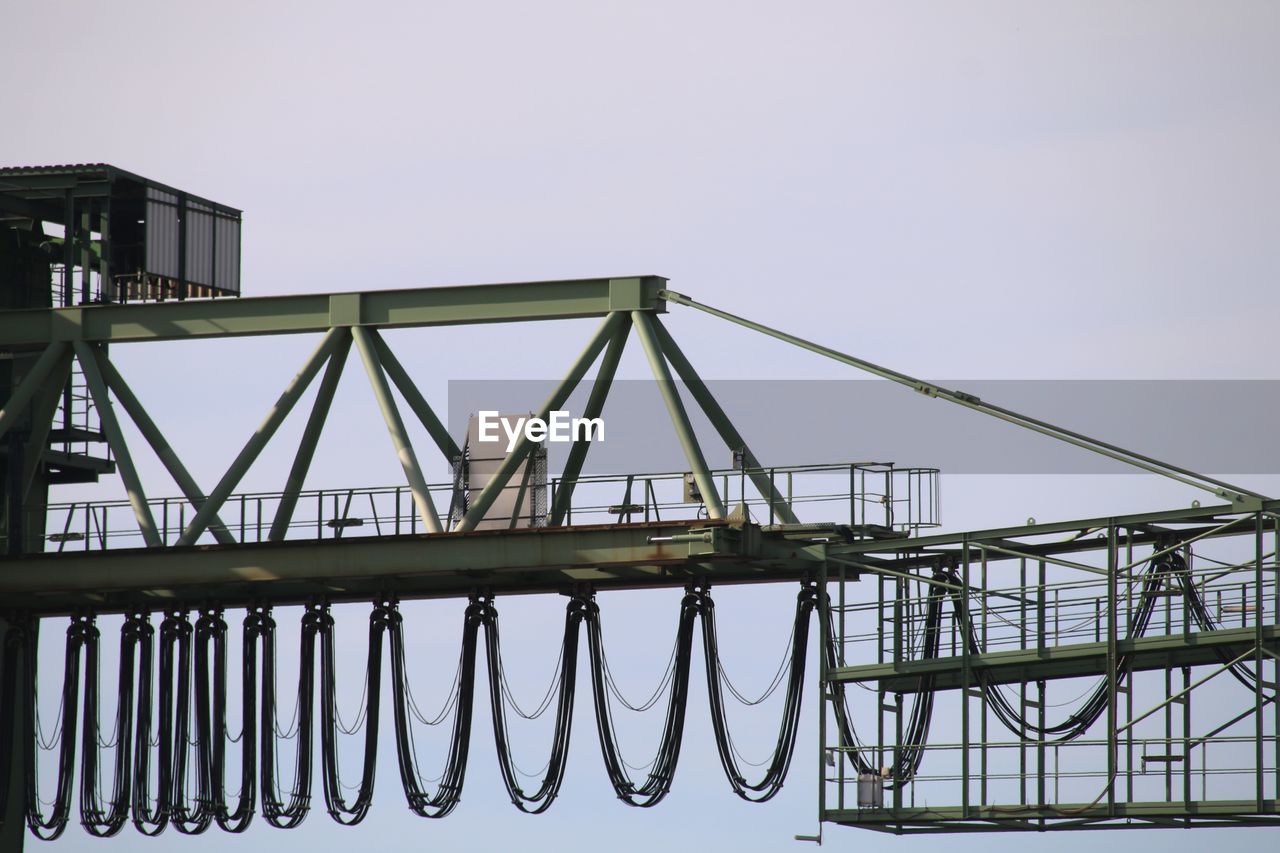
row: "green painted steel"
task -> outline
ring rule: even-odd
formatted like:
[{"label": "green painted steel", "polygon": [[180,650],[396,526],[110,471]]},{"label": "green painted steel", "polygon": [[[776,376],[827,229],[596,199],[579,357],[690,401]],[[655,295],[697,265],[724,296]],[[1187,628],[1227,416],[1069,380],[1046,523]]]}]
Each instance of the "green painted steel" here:
[{"label": "green painted steel", "polygon": [[149,341],[323,332],[336,325],[390,328],[601,317],[615,310],[665,311],[665,302],[659,294],[666,280],[655,275],[624,279],[591,279],[288,296],[84,306],[0,312],[0,349],[43,348],[55,342],[77,340],[101,342]]},{"label": "green painted steel", "polygon": [[98,354],[93,346],[81,341],[76,341],[73,346],[91,395],[103,429],[114,455],[118,470],[144,539],[149,547],[160,547],[164,544],[161,540],[140,479],[132,462],[132,458],[112,405],[106,383],[99,368]]},{"label": "green painted steel", "polygon": [[[194,509],[198,511],[206,500],[206,496],[195,481],[132,390],[112,363],[99,351],[97,361],[109,388],[113,391],[128,415]],[[220,544],[235,544],[235,539],[215,512],[208,528]]]},{"label": "green painted steel", "polygon": [[270,411],[260,426],[255,431],[183,533],[175,544],[179,546],[193,544],[213,520],[214,516],[264,448],[326,360],[330,357],[340,341],[348,334],[344,328],[334,328],[329,330]]},{"label": "green painted steel", "polygon": [[[30,433],[24,444],[29,448],[46,448],[50,445],[48,440],[58,407],[62,400],[63,391],[70,378],[74,355],[69,349],[64,351],[45,379],[43,385],[29,405],[30,419]],[[25,506],[38,476],[45,464],[40,453],[31,452],[26,454],[22,484],[22,500]]]},{"label": "green painted steel", "polygon": [[[1255,814],[1255,800],[1221,801],[1198,803],[1190,815],[1182,802],[1117,802],[1112,809],[1105,804],[1085,803],[1047,807],[1028,805],[1024,807],[999,806],[960,808],[922,805],[911,810],[908,815],[892,814],[888,809],[832,810],[825,813],[825,820],[852,827],[867,828],[884,827],[896,832],[913,835],[913,830],[938,832],[980,831],[1005,828],[1038,831],[1045,828],[1054,829],[1124,828],[1113,824],[1099,825],[1099,821],[1110,820],[1142,821],[1128,828],[1211,826],[1280,826],[1280,813],[1274,799],[1264,802],[1264,814]],[[1049,824],[1046,828],[1035,822],[1042,820],[1060,822],[1060,827]]]},{"label": "green painted steel", "polygon": [[462,455],[461,450],[393,352],[380,335],[375,331],[371,331],[370,336],[374,343],[382,367],[401,394],[448,462],[453,463]]},{"label": "green painted steel", "polygon": [[443,532],[442,526],[411,442],[391,392],[370,331],[356,325],[350,331],[359,352],[375,396],[380,411],[385,421],[394,450],[403,470],[420,517],[427,531],[433,533]]},{"label": "green painted steel", "polygon": [[[539,410],[538,416],[546,421],[552,411],[559,410],[613,335],[617,328],[625,322],[625,313],[615,312],[608,315],[586,347],[573,364],[565,377]],[[516,446],[507,455],[486,485],[472,503],[456,530],[462,532],[473,530],[484,517],[500,493],[507,485],[515,471],[533,448],[534,442],[529,440],[527,434],[522,436]]]},{"label": "green painted steel", "polygon": [[661,350],[688,388],[691,394],[729,448],[741,452],[747,475],[768,503],[778,519],[783,523],[798,523],[798,519],[784,497],[777,489],[746,442],[662,323],[655,318],[653,324]]},{"label": "green painted steel", "polygon": [[905,386],[925,395],[948,401],[1098,454],[1215,494],[1236,504],[1249,508],[1267,496],[1157,459],[983,401],[974,395],[942,387],[916,378],[698,302],[687,296],[665,289],[662,294],[667,300],[696,309],[744,327]]},{"label": "green painted steel", "polygon": [[[90,606],[97,612],[120,612],[157,602],[240,606],[263,601],[284,604],[322,598],[333,601],[366,600],[390,593],[404,599],[466,596],[481,590],[494,594],[568,591],[581,588],[612,589],[683,587],[699,577],[715,583],[760,583],[799,579],[814,572],[814,562],[801,553],[789,558],[765,552],[764,541],[784,534],[695,519],[668,522],[476,531],[463,535],[444,533],[167,548],[36,554],[6,559],[0,577],[0,596],[12,606],[46,614]],[[686,541],[670,541],[693,531]]]},{"label": "green painted steel", "polygon": [[[1106,675],[1109,670],[1107,641],[1022,650],[1018,649],[974,654],[968,663],[973,673],[980,673],[990,684],[1018,684],[1030,681]],[[1142,671],[1174,666],[1192,666],[1221,663],[1220,653],[1234,654],[1254,648],[1255,629],[1250,627],[1196,632],[1194,643],[1188,643],[1183,636],[1155,636],[1116,640],[1116,653],[1133,656],[1133,669]],[[919,688],[921,675],[934,675],[936,689],[959,689],[962,684],[961,657],[956,657],[839,667],[828,670],[829,681],[876,683],[890,693],[915,693]],[[1280,652],[1280,626],[1269,625],[1262,628],[1264,643]]]},{"label": "green painted steel", "polygon": [[[906,539],[802,546],[810,556],[838,569],[835,592],[822,596],[823,624],[838,625],[839,665],[824,668],[820,691],[825,708],[844,707],[845,686],[855,684],[874,697],[875,733],[863,722],[863,737],[840,730],[821,747],[838,770],[823,772],[819,820],[890,832],[1041,831],[1133,825],[1271,825],[1277,812],[1266,752],[1278,739],[1262,718],[1265,706],[1276,706],[1274,668],[1266,672],[1261,662],[1280,660],[1280,587],[1259,575],[1264,564],[1274,572],[1277,549],[1265,550],[1264,536],[1280,537],[1277,501],[1265,501],[1252,511],[1218,506]],[[912,720],[920,707],[932,707],[936,696],[961,723],[954,744],[926,735],[930,766],[902,765],[900,756],[920,742],[904,736],[905,697],[910,697]],[[853,810],[849,801],[870,755],[893,769],[892,799]],[[1047,696],[1046,682],[1077,678],[1093,685],[1046,727]],[[1244,711],[1219,724],[1233,709],[1203,687],[1228,672],[1250,693]],[[955,612],[949,623],[928,623],[925,601],[954,600]],[[950,630],[952,649],[924,652],[912,637]],[[879,597],[862,594],[846,605],[846,582],[876,583]],[[1163,780],[1167,801],[1133,802]],[[1162,694],[1150,676],[1138,682],[1133,673],[1164,673]],[[1068,802],[1094,783],[1092,802]],[[1219,614],[1212,615],[1204,602],[1216,588]],[[1238,627],[1227,627],[1223,612],[1239,613]],[[1060,557],[1088,552],[1094,564]],[[1240,596],[1225,611],[1222,592]],[[1182,736],[1174,734],[1174,715],[1182,717]],[[1253,553],[1245,555],[1224,556],[1248,545]],[[990,755],[1004,756],[990,772]],[[1252,673],[1238,668],[1252,659]],[[1236,799],[1246,788],[1252,800]]]},{"label": "green painted steel", "polygon": [[[611,338],[598,370],[582,415],[583,419],[590,420],[601,416],[604,405],[630,332],[631,325],[629,316],[623,315],[627,318],[620,324]],[[575,438],[568,455],[560,479],[560,484],[555,496],[548,523],[553,527],[564,523],[570,509],[573,494],[591,443],[585,439]]]},{"label": "green painted steel", "polygon": [[[51,374],[69,349],[66,342],[56,341],[47,344],[43,352],[0,410],[0,436],[4,435],[13,425],[45,384]],[[0,318],[5,317],[7,312],[0,312]]]},{"label": "green painted steel", "polygon": [[288,529],[294,510],[317,446],[350,350],[351,336],[343,336],[328,362],[297,449],[268,537],[272,541],[283,540]]},{"label": "green painted steel", "polygon": [[[905,743],[903,696],[959,689],[960,744],[938,746],[961,749],[959,805],[916,808],[902,784],[893,786],[890,808],[851,810],[844,804],[845,764],[839,760],[838,796],[828,803],[826,759],[849,744],[827,745],[827,712],[820,713],[819,820],[899,832],[1089,827],[1123,819],[1147,825],[1220,821],[1261,824],[1277,812],[1264,753],[1263,705],[1280,703],[1259,688],[1250,702],[1256,737],[1249,801],[1193,801],[1189,789],[1167,802],[1134,802],[1134,726],[1178,704],[1188,710],[1194,690],[1229,667],[1192,682],[1189,668],[1252,660],[1261,685],[1264,661],[1280,660],[1280,626],[1265,624],[1258,605],[1251,625],[1228,629],[1205,617],[1203,631],[1125,637],[1120,612],[1132,602],[1133,567],[1217,537],[1253,535],[1257,549],[1249,568],[1255,606],[1269,582],[1263,536],[1280,536],[1280,501],[984,402],[724,312],[665,289],[665,278],[639,277],[137,305],[108,305],[0,313],[0,349],[19,352],[34,366],[0,415],[0,435],[32,410],[43,420],[53,382],[63,385],[72,349],[78,355],[148,548],[21,555],[2,560],[0,598],[15,609],[42,616],[85,608],[104,613],[157,606],[204,606],[557,592],[817,579],[823,594],[818,635],[840,644],[835,664],[819,656],[821,703],[854,682],[878,694],[878,760],[897,765]],[[892,531],[848,526],[796,524],[789,487],[785,498],[657,317],[670,299],[944,400],[1219,495],[1232,504],[924,537],[876,538]],[[599,357],[601,366],[584,415],[599,417],[631,329],[635,327],[710,519],[564,527],[588,444],[574,444],[545,528],[475,530],[534,445],[522,438],[450,533],[443,529],[392,392],[395,385],[446,459],[457,460],[460,448],[379,334],[381,328],[575,318],[604,318],[540,414],[560,408]],[[206,498],[104,353],[108,342],[324,332],[324,338]],[[352,342],[359,352],[426,533],[308,540],[284,538]],[[1048,806],[1044,681],[1086,676],[1104,678],[1106,786],[1092,804]],[[217,513],[323,366],[325,371],[266,543],[236,543]],[[160,539],[109,398],[113,391],[197,511],[174,548],[157,548]],[[745,472],[782,526],[724,519],[725,508],[672,374],[674,370],[730,449],[741,451]],[[981,639],[950,653],[912,660],[914,607],[909,591],[916,582],[982,613]],[[1019,690],[1021,804],[992,807],[987,790],[989,687]],[[1045,565],[1080,572],[1099,585],[1097,642],[1072,642],[1044,627],[1049,612]],[[877,621],[880,660],[855,666],[844,660],[844,584],[861,578],[880,587],[864,613]],[[1165,701],[1138,715],[1120,671],[1165,670]],[[1019,614],[1024,632],[1001,651],[988,650],[986,608],[994,597]],[[1026,740],[1030,707],[1039,707],[1040,742]],[[1088,565],[1074,555],[1105,549],[1106,565]],[[1183,758],[1218,732],[1192,743],[1186,710]],[[826,593],[829,583],[840,585],[838,622]],[[219,544],[194,545],[210,527]],[[1171,672],[1180,667],[1184,687],[1174,690]],[[1029,806],[1028,779],[1039,787]]]},{"label": "green painted steel", "polygon": [[709,469],[690,422],[656,337],[650,318],[642,312],[633,312],[632,321],[645,352],[682,448],[710,517],[714,519],[723,518],[725,511]]}]

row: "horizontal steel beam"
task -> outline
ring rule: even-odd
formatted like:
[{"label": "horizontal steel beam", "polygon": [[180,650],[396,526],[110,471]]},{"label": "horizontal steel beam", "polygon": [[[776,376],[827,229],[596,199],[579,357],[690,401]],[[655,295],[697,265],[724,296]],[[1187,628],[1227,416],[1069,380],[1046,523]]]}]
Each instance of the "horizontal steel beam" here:
[{"label": "horizontal steel beam", "polygon": [[[1011,684],[1074,677],[1104,675],[1107,671],[1107,643],[1103,641],[1053,646],[1043,649],[1007,650],[970,655],[971,681],[979,677],[991,684]],[[1254,627],[1197,632],[1185,636],[1181,633],[1119,640],[1116,645],[1120,654],[1131,656],[1132,668],[1137,671],[1171,667],[1222,663],[1222,655],[1233,656],[1254,646],[1257,634]],[[963,657],[958,655],[931,659],[828,669],[828,680],[844,682],[879,682],[879,689],[891,692],[913,693],[920,688],[920,676],[933,674],[933,689],[957,689],[964,685]],[[1263,642],[1274,647],[1277,639],[1277,625],[1264,625],[1261,631]]]},{"label": "horizontal steel beam", "polygon": [[[978,805],[946,807],[926,806],[901,808],[825,810],[822,814],[822,820],[852,827],[867,828],[888,825],[910,832],[910,827],[931,827],[938,831],[956,832],[966,828],[971,830],[1015,828],[1037,831],[1055,828],[1053,821],[1068,822],[1061,828],[1082,829],[1084,821],[1190,819],[1192,823],[1177,826],[1222,826],[1234,818],[1248,824],[1250,818],[1277,815],[1277,802],[1273,799],[1262,800],[1263,811],[1259,812],[1257,800],[1212,800],[1164,802],[1117,802],[1110,806],[1106,802],[1048,805]],[[1263,820],[1258,825],[1276,825],[1275,820]],[[1035,824],[1019,825],[1034,818]],[[1206,820],[1203,824],[1194,823],[1197,818]],[[1042,826],[1038,822],[1041,818],[1049,822]],[[1153,824],[1133,824],[1149,827]]]},{"label": "horizontal steel beam", "polygon": [[761,557],[763,535],[758,528],[691,519],[671,522],[523,529],[246,544],[39,554],[0,560],[0,606],[51,614],[87,607],[99,612],[209,603],[238,607],[254,603],[292,604],[315,599],[364,600],[389,593],[403,598],[455,597],[483,591],[501,594],[568,591],[583,585],[598,589],[681,587],[698,578],[717,584],[795,580],[814,570],[812,560],[800,555],[790,560]]},{"label": "horizontal steel beam", "polygon": [[[981,545],[989,544],[1025,552],[1030,563],[1038,558],[1106,550],[1107,540],[1085,535],[1051,540],[1025,541],[1056,534],[1104,531],[1110,524],[1119,529],[1121,543],[1152,544],[1167,538],[1185,542],[1203,535],[1207,538],[1253,535],[1253,528],[1245,524],[1218,530],[1224,520],[1254,514],[1229,505],[1217,505],[1208,507],[1184,508],[1120,516],[1095,518],[895,539],[872,539],[829,546],[828,553],[834,557],[857,558],[875,554],[878,563],[898,571],[931,566],[943,557],[959,557],[965,544],[971,547],[971,564],[976,565],[981,559]],[[1270,532],[1280,526],[1280,501],[1266,501],[1262,505],[1264,531]],[[1016,560],[1017,556],[990,549],[987,554],[988,563]],[[1127,537],[1126,531],[1133,531],[1132,540]]]},{"label": "horizontal steel beam", "polygon": [[39,348],[55,341],[123,342],[323,332],[334,326],[362,326],[388,328],[599,317],[614,311],[665,312],[665,302],[658,294],[666,280],[657,276],[458,286],[325,294],[85,306],[0,312],[0,349]]}]

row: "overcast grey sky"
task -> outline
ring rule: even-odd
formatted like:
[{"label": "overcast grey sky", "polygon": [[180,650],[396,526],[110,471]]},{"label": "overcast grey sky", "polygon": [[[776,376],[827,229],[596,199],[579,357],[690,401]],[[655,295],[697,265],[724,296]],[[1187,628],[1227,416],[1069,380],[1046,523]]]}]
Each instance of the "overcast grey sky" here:
[{"label": "overcast grey sky", "polygon": [[[675,290],[917,375],[984,378],[1280,378],[1273,351],[1280,214],[1280,5],[1272,2],[882,3],[832,2],[225,3],[8,3],[0,19],[0,165],[106,162],[243,209],[245,295],[651,273],[668,276]],[[768,806],[748,807],[734,800],[716,763],[701,693],[694,696],[682,769],[669,800],[653,812],[625,809],[609,794],[583,704],[563,796],[547,816],[527,819],[504,802],[482,714],[463,806],[445,822],[419,822],[404,809],[393,773],[383,773],[373,816],[358,830],[339,829],[320,813],[292,834],[256,826],[248,835],[93,842],[76,827],[49,850],[330,850],[415,844],[441,849],[801,849],[788,839],[816,828],[813,712],[785,793]],[[276,339],[116,348],[114,357],[203,482],[213,482],[313,343]],[[949,478],[943,513],[951,529],[1186,504],[1196,495],[1141,477]],[[419,332],[389,335],[432,399],[443,399],[447,379],[557,377],[590,333],[590,323]],[[675,307],[666,322],[700,371],[715,378],[847,378],[844,368]],[[350,371],[309,487],[396,483],[400,476],[362,378]],[[676,599],[657,593],[607,598],[611,635],[636,668],[625,684],[638,694],[665,663]],[[794,590],[725,592],[721,633],[739,638],[740,666],[773,670]],[[531,693],[550,670],[557,601],[512,602],[504,633],[528,644]],[[1229,832],[1089,835],[1098,848],[1236,849],[1275,842],[1270,834]],[[830,847],[1020,849],[1029,839],[895,840],[831,828]],[[453,646],[460,604],[418,606],[420,637]],[[264,460],[244,486],[277,489],[291,458],[283,450]],[[647,375],[633,346],[622,375]],[[141,458],[145,473],[173,494],[158,465]],[[1033,843],[1063,850],[1080,840],[1063,835]]]}]

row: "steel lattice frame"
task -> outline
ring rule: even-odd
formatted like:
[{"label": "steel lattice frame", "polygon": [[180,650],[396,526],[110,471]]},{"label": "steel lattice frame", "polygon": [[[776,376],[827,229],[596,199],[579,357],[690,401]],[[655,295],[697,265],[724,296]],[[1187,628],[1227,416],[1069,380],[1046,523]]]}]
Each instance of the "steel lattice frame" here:
[{"label": "steel lattice frame", "polygon": [[[57,396],[75,359],[83,370],[147,548],[64,554],[14,554],[0,562],[0,591],[8,607],[31,614],[65,612],[80,607],[119,612],[163,596],[168,600],[228,604],[367,598],[392,592],[403,597],[554,590],[576,583],[596,587],[685,586],[693,577],[720,582],[762,582],[815,576],[837,591],[835,605],[823,597],[822,641],[843,641],[844,597],[846,580],[874,575],[895,616],[878,624],[881,645],[896,636],[892,658],[869,666],[823,666],[819,686],[826,705],[835,686],[870,682],[881,697],[910,695],[926,670],[938,690],[960,690],[963,733],[959,805],[914,810],[897,787],[890,808],[859,811],[844,800],[844,762],[833,781],[825,758],[853,746],[838,739],[822,751],[820,820],[897,831],[1076,828],[1136,819],[1144,825],[1264,824],[1276,814],[1275,793],[1263,757],[1263,685],[1275,690],[1276,609],[1261,606],[1266,577],[1276,566],[1262,554],[1262,538],[1275,532],[1280,503],[1245,489],[1030,418],[719,311],[667,289],[659,276],[138,305],[106,305],[0,313],[0,349],[40,354],[0,411],[0,436],[29,420],[29,446],[43,446]],[[834,526],[799,527],[791,507],[658,319],[669,301],[690,306],[942,399],[1212,492],[1230,503],[1217,507],[909,540],[846,542]],[[459,448],[379,333],[380,329],[594,317],[602,323],[540,411],[541,417],[560,407],[597,360],[601,360],[585,416],[598,415],[632,329],[646,354],[709,520],[590,526],[564,526],[588,444],[573,446],[546,528],[494,532],[474,530],[534,445],[523,439],[450,531],[430,495],[391,388],[397,389],[447,461],[457,460]],[[1225,652],[1256,666],[1256,796],[1246,801],[1126,803],[1118,793],[1121,657],[1136,671],[1209,665]],[[320,342],[212,490],[200,488],[106,353],[110,343],[299,333],[319,334]],[[1107,682],[1107,788],[1094,804],[1050,804],[1044,795],[1045,761],[1035,769],[1041,792],[1033,803],[997,804],[971,801],[971,750],[985,756],[986,699],[978,744],[969,737],[973,685],[1020,679],[1040,682],[1083,674],[1101,675]],[[930,568],[947,562],[963,574],[965,592],[987,602],[986,567],[1008,561],[1091,572],[1106,584],[1106,641],[1096,644],[1050,644],[1039,621],[1036,645],[1010,653],[963,652],[914,664],[901,641],[910,584],[930,583]],[[317,542],[283,541],[341,373],[353,344],[370,381],[425,534]],[[1123,549],[1182,547],[1240,532],[1251,521],[1255,539],[1253,624],[1242,629],[1171,633],[1152,642],[1120,637],[1118,601]],[[322,377],[266,543],[240,543],[218,512],[315,378]],[[746,473],[781,526],[764,527],[729,516],[676,387],[677,376],[728,446],[742,453]],[[194,514],[175,541],[164,541],[111,404],[113,395],[182,490]],[[1046,542],[1042,536],[1101,531],[1103,539]],[[1101,567],[1070,559],[1090,550],[1105,554]],[[904,744],[882,734],[877,749],[896,751]],[[1188,676],[1184,691],[1159,706],[1166,708],[1195,689]],[[1048,607],[1039,577],[1039,610]],[[1261,676],[1270,661],[1272,681]]]}]

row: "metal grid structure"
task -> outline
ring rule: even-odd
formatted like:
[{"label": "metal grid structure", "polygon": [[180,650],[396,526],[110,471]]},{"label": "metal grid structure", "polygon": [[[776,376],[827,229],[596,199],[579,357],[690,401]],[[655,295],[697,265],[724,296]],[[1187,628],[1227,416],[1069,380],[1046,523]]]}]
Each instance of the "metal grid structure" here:
[{"label": "metal grid structure", "polygon": [[[821,617],[821,820],[898,832],[1270,823],[1276,814],[1276,517],[1280,504],[1248,490],[1061,428],[720,311],[668,289],[662,277],[637,277],[141,305],[99,305],[0,312],[0,346],[30,362],[0,411],[0,433],[12,450],[48,437],[14,427],[51,417],[73,363],[78,361],[126,490],[136,539],[119,536],[121,505],[38,507],[43,535],[20,537],[22,482],[10,483],[0,590],[16,624],[48,614],[139,611],[163,599],[176,625],[184,608],[261,607],[263,603],[307,603],[315,620],[329,601],[468,596],[479,613],[502,593],[572,590],[582,605],[596,588],[686,587],[690,614],[709,611],[709,584],[802,581]],[[670,303],[686,305],[942,400],[1210,492],[1227,503],[1215,507],[944,536],[918,535],[937,521],[936,471],[857,463],[819,471],[766,467],[754,454],[658,318]],[[588,442],[576,443],[551,485],[545,526],[477,527],[537,444],[525,437],[455,516],[455,482],[435,488],[424,480],[393,387],[444,458],[459,469],[462,452],[379,333],[386,328],[596,317],[601,323],[539,413],[557,409],[597,361],[596,379],[583,416],[598,417],[625,344],[636,332],[689,466],[686,472],[601,478],[581,476]],[[113,342],[303,333],[320,335],[315,349],[212,489],[201,489],[108,355]],[[301,489],[349,352],[355,346],[407,482],[401,487],[308,493]],[[271,495],[236,495],[236,488],[306,390],[318,377],[319,387],[282,491]],[[182,500],[149,500],[125,442],[112,397],[179,485]],[[732,472],[710,470],[684,407],[692,398],[740,463]],[[1084,705],[1060,728],[1048,718],[1077,679],[1087,679]],[[1203,684],[1231,679],[1246,688],[1223,709],[1203,708]],[[794,486],[801,473],[840,480],[810,494],[826,518],[801,519],[806,494]],[[8,776],[22,780],[22,760],[12,759]],[[1002,739],[993,721],[1015,729]]]},{"label": "metal grid structure", "polygon": [[[803,516],[848,528],[850,535],[884,537],[914,534],[941,524],[937,496],[938,468],[897,468],[890,463],[857,463],[777,466],[761,472]],[[423,531],[407,485],[359,488],[302,490],[297,494],[295,511],[282,537],[289,541],[415,535]],[[705,504],[680,494],[684,471],[647,474],[579,476],[562,526],[705,519]],[[38,519],[46,524],[43,551],[52,553],[145,547],[145,543],[128,499],[53,503],[41,509]],[[269,542],[272,521],[286,495],[281,492],[249,492],[230,495],[223,514],[230,533],[242,544]],[[768,529],[777,525],[776,508],[757,492],[743,469],[713,469],[711,473],[728,505],[747,507],[748,519]],[[183,533],[192,512],[185,496],[147,499],[162,541],[173,542]],[[469,491],[457,480],[426,485],[437,506],[451,505],[449,529],[461,521],[467,507],[461,498]],[[509,529],[544,526],[548,509],[545,497],[508,524]],[[557,477],[548,486],[550,501],[565,484]],[[201,541],[216,541],[208,531]]]},{"label": "metal grid structure", "polygon": [[[833,653],[824,674],[823,819],[846,825],[897,832],[1163,826],[1273,825],[1280,777],[1280,705],[1275,702],[1278,658],[1277,506],[1269,505],[1249,513],[1221,507],[845,546],[828,553],[830,600],[827,616]],[[921,706],[929,709],[933,725],[911,726]],[[878,772],[858,773],[859,755]],[[841,727],[840,715],[857,722]]]}]

